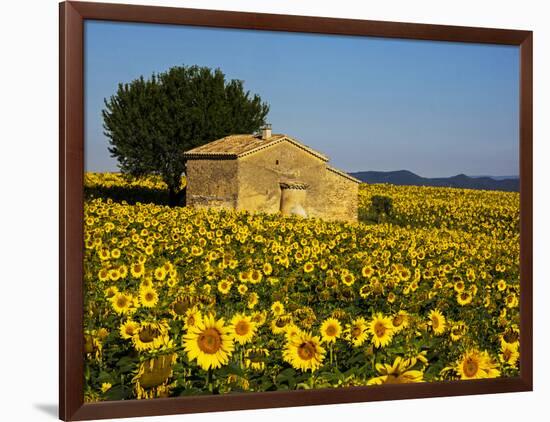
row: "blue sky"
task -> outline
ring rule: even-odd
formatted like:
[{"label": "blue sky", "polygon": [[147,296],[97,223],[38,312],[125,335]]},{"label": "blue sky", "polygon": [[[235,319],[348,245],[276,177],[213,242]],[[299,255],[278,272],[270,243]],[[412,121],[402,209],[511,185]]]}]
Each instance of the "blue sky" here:
[{"label": "blue sky", "polygon": [[245,88],[260,95],[271,107],[268,117],[275,133],[285,133],[328,155],[332,164],[346,171],[375,170],[384,171],[406,169],[426,177],[449,176],[461,173],[472,175],[519,175],[518,103],[519,99],[519,51],[518,47],[275,32],[219,29],[178,26],[87,21],[85,25],[85,165],[87,171],[116,171],[118,166],[107,150],[108,140],[103,134],[101,112],[104,100],[115,93],[119,82],[128,82],[142,75],[146,77],[178,65],[198,65],[221,69],[228,79],[244,79]]}]

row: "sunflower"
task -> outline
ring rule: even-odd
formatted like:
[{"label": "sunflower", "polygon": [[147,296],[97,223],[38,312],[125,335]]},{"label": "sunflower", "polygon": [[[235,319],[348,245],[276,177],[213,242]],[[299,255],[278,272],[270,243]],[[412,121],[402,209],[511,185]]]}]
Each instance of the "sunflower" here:
[{"label": "sunflower", "polygon": [[160,355],[144,361],[140,364],[137,372],[132,381],[134,383],[136,395],[138,399],[151,399],[157,397],[167,397],[176,383],[167,383],[173,374],[173,367],[177,360],[177,353]]},{"label": "sunflower", "polygon": [[98,275],[99,280],[103,282],[109,280],[109,271],[107,268],[103,268],[99,270]]},{"label": "sunflower", "polygon": [[124,279],[126,278],[128,273],[128,269],[126,265],[122,265],[118,267],[118,271],[119,271],[120,278]]},{"label": "sunflower", "polygon": [[148,288],[144,288],[140,289],[139,296],[141,305],[145,307],[150,308],[155,307],[159,300],[159,297],[157,292],[154,288],[150,287]]},{"label": "sunflower", "polygon": [[361,271],[362,276],[366,278],[370,278],[374,273],[374,270],[372,266],[366,265],[368,266],[364,266]]},{"label": "sunflower", "polygon": [[109,279],[112,281],[116,281],[120,279],[121,277],[121,275],[118,269],[119,268],[112,268],[108,271],[109,277]]},{"label": "sunflower", "polygon": [[127,320],[127,321],[121,324],[119,330],[120,334],[123,339],[129,339],[133,337],[137,332],[140,327],[140,324],[136,322],[131,320]]},{"label": "sunflower", "polygon": [[292,319],[291,317],[286,315],[282,315],[272,320],[270,325],[271,331],[275,334],[281,334],[285,333],[288,325],[292,323]]},{"label": "sunflower", "polygon": [[170,304],[169,308],[169,312],[173,317],[173,318],[177,320],[181,320],[184,318],[187,311],[192,305],[194,301],[190,296],[181,296],[183,297],[178,297]]},{"label": "sunflower", "polygon": [[252,348],[246,350],[244,354],[244,359],[245,367],[250,369],[259,371],[265,369],[265,362],[269,356],[269,351],[264,348]]},{"label": "sunflower", "polygon": [[454,283],[453,287],[456,293],[460,293],[464,291],[465,287],[465,285],[463,281],[461,280],[459,280]]},{"label": "sunflower", "polygon": [[269,284],[273,286],[274,285],[278,283],[279,283],[280,280],[278,278],[274,277],[268,277],[267,280],[269,283]]},{"label": "sunflower", "polygon": [[340,323],[337,319],[333,318],[328,318],[321,324],[320,330],[323,342],[332,343],[336,342],[336,339],[340,337],[342,332],[342,328]]},{"label": "sunflower", "polygon": [[285,311],[284,305],[280,302],[278,301],[276,301],[272,304],[271,309],[272,313],[276,316],[278,316],[282,315]]},{"label": "sunflower", "polygon": [[457,341],[461,339],[464,335],[466,332],[466,328],[467,328],[465,323],[461,321],[459,321],[452,325],[452,326],[450,330],[450,337],[452,341]]},{"label": "sunflower", "polygon": [[238,275],[239,280],[241,283],[245,283],[245,282],[249,281],[250,275],[250,271],[240,271]]},{"label": "sunflower", "polygon": [[461,358],[455,363],[455,368],[461,379],[470,379],[493,378],[500,376],[500,371],[496,369],[496,365],[489,355],[486,351],[470,350],[463,354]]},{"label": "sunflower", "polygon": [[134,299],[132,295],[119,292],[114,295],[110,300],[113,308],[116,313],[120,314],[127,314],[133,312]]},{"label": "sunflower", "polygon": [[256,311],[251,314],[251,321],[255,323],[257,327],[261,326],[266,322],[267,316],[267,311]]},{"label": "sunflower", "polygon": [[225,280],[221,280],[217,285],[218,291],[225,295],[228,294],[231,288],[232,284],[230,281],[223,279]]},{"label": "sunflower", "polygon": [[325,350],[322,346],[319,337],[303,332],[292,341],[288,341],[283,352],[283,359],[292,365],[295,369],[299,369],[303,371],[314,371],[320,367],[325,355]]},{"label": "sunflower", "polygon": [[439,310],[436,309],[429,312],[428,317],[430,321],[429,320],[429,325],[431,325],[433,332],[435,335],[439,335],[443,333],[445,331],[446,327],[446,320]]},{"label": "sunflower", "polygon": [[471,293],[466,291],[464,291],[462,292],[457,294],[457,301],[459,305],[464,306],[471,303],[473,298]]},{"label": "sunflower", "polygon": [[130,270],[131,274],[134,278],[139,278],[143,276],[145,272],[145,267],[143,263],[135,263],[130,266]]},{"label": "sunflower", "polygon": [[250,277],[249,279],[250,283],[255,284],[260,283],[263,277],[263,275],[261,271],[255,269],[250,272]]},{"label": "sunflower", "polygon": [[110,286],[104,290],[104,295],[105,293],[106,298],[110,299],[114,297],[118,292],[119,294],[119,289],[115,286]]},{"label": "sunflower", "polygon": [[505,332],[500,336],[501,342],[501,344],[504,343],[514,347],[517,350],[519,347],[520,333],[517,327],[513,326],[505,330]]},{"label": "sunflower", "polygon": [[109,331],[106,328],[102,327],[97,330],[97,335],[99,339],[103,340],[109,335]]},{"label": "sunflower", "polygon": [[135,334],[132,339],[135,349],[138,351],[157,350],[163,346],[169,345],[168,325],[164,320],[159,322],[143,322]]},{"label": "sunflower", "polygon": [[394,332],[392,322],[390,318],[384,316],[380,312],[379,314],[374,315],[371,321],[369,322],[367,327],[368,331],[372,336],[372,343],[377,347],[384,347],[390,343],[393,337]]},{"label": "sunflower", "polygon": [[424,381],[423,377],[424,375],[423,371],[411,369],[417,364],[417,358],[404,359],[398,356],[394,361],[393,365],[377,363],[376,365],[376,369],[380,376],[370,379],[366,385],[396,384],[422,382]]},{"label": "sunflower", "polygon": [[353,285],[355,281],[355,276],[351,273],[347,272],[343,272],[341,276],[341,280],[345,285],[349,287]]},{"label": "sunflower", "polygon": [[195,305],[194,307],[187,309],[187,310],[183,319],[184,324],[184,328],[188,330],[196,326],[202,321],[202,317],[201,313]]},{"label": "sunflower", "polygon": [[189,360],[197,360],[198,365],[205,370],[219,368],[223,365],[227,364],[234,349],[234,345],[230,327],[226,326],[223,319],[216,320],[212,315],[206,317],[195,326],[189,329],[187,333],[183,338],[183,345]]},{"label": "sunflower", "polygon": [[156,268],[154,271],[154,275],[155,279],[159,281],[163,281],[166,278],[167,272],[163,265],[160,267]]},{"label": "sunflower", "polygon": [[315,268],[313,263],[309,261],[305,263],[303,269],[305,273],[309,273],[313,271],[314,269]]},{"label": "sunflower", "polygon": [[257,304],[259,300],[259,297],[257,293],[255,292],[253,292],[248,295],[247,303],[247,307],[250,309],[253,309]]},{"label": "sunflower", "polygon": [[365,299],[369,297],[371,293],[371,289],[370,285],[366,284],[359,289],[359,293],[361,297]]},{"label": "sunflower", "polygon": [[240,284],[237,289],[239,293],[239,294],[243,295],[247,292],[248,288],[245,284]]},{"label": "sunflower", "polygon": [[507,296],[506,295],[505,302],[507,307],[509,308],[513,308],[518,306],[519,302],[518,298],[517,298],[516,294],[512,293]]},{"label": "sunflower", "polygon": [[110,254],[109,250],[103,249],[101,250],[98,251],[98,252],[100,260],[107,260],[110,258]]},{"label": "sunflower", "polygon": [[499,291],[503,291],[506,290],[507,285],[505,281],[501,279],[502,280],[499,280],[497,284],[497,288]]},{"label": "sunflower", "polygon": [[359,347],[364,343],[367,338],[367,324],[364,318],[361,317],[354,319],[351,323],[346,326],[346,337],[349,342],[355,347]]},{"label": "sunflower", "polygon": [[519,353],[517,348],[507,343],[502,342],[501,345],[501,352],[499,355],[499,360],[503,363],[515,367],[519,358]]},{"label": "sunflower", "polygon": [[402,310],[399,311],[399,312],[392,317],[392,326],[395,333],[399,332],[405,328],[409,326],[409,316],[407,312]]},{"label": "sunflower", "polygon": [[273,269],[271,264],[266,262],[265,264],[264,262],[263,268],[262,268],[265,275],[267,276],[271,274]]},{"label": "sunflower", "polygon": [[231,320],[231,328],[234,340],[240,344],[243,345],[251,341],[257,330],[256,324],[252,321],[250,317],[241,313],[237,313]]}]

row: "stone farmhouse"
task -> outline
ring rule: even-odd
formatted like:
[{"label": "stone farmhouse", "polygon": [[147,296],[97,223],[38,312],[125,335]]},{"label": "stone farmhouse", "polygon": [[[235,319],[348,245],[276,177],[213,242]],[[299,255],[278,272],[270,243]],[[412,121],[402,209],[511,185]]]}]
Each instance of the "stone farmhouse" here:
[{"label": "stone farmhouse", "polygon": [[328,157],[304,145],[292,137],[282,134],[272,134],[271,126],[267,124],[258,135],[250,134],[231,135],[185,152],[187,181],[186,202],[188,206],[199,207],[225,208],[255,212],[275,213],[280,212],[284,215],[298,215],[304,217],[315,217],[328,220],[357,221],[358,195],[359,180],[343,172],[328,165]]}]

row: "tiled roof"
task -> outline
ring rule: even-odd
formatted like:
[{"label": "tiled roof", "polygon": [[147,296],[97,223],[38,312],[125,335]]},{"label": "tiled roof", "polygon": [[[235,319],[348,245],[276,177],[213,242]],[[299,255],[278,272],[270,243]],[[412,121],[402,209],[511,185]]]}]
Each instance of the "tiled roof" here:
[{"label": "tiled roof", "polygon": [[352,176],[351,175],[340,170],[330,166],[327,166],[327,170],[331,171],[339,175],[357,183],[363,183],[362,181]]},{"label": "tiled roof", "polygon": [[239,158],[256,152],[272,146],[281,142],[286,141],[326,162],[329,159],[325,155],[312,149],[296,140],[284,134],[273,134],[269,139],[263,140],[261,136],[250,134],[241,134],[237,135],[230,135],[220,139],[198,147],[184,153],[184,157],[188,159],[223,158]]}]

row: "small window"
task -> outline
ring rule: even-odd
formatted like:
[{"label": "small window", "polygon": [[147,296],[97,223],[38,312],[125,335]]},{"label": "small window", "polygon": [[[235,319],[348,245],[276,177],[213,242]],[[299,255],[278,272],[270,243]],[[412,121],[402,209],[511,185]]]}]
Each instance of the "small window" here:
[{"label": "small window", "polygon": [[279,160],[276,160],[275,163],[277,165],[279,165]]}]

